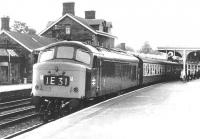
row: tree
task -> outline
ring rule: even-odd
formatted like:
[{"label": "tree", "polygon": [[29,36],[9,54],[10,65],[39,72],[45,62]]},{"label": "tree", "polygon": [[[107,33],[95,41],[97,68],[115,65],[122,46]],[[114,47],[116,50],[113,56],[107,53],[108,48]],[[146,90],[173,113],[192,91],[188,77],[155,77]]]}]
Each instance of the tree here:
[{"label": "tree", "polygon": [[141,48],[139,51],[141,53],[146,53],[144,54],[151,53],[153,52],[153,50],[148,42],[145,42],[145,43]]},{"label": "tree", "polygon": [[128,46],[124,43],[121,43],[117,45],[116,44],[115,48],[127,51],[130,51],[134,52],[134,49],[132,47]]},{"label": "tree", "polygon": [[28,34],[33,35],[37,34],[36,33],[36,30],[32,28],[29,28],[28,30]]},{"label": "tree", "polygon": [[13,30],[17,32],[29,34],[34,35],[32,34],[36,34],[36,30],[28,27],[26,23],[19,21],[14,21]]},{"label": "tree", "polygon": [[134,49],[132,47],[128,46],[126,46],[126,50],[129,51],[134,52]]}]

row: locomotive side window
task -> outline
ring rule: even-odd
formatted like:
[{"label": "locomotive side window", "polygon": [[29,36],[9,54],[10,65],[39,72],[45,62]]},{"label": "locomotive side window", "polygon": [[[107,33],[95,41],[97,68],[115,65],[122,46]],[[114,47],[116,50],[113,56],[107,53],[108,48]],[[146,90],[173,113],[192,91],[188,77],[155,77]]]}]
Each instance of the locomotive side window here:
[{"label": "locomotive side window", "polygon": [[55,48],[50,48],[52,49],[48,49],[46,50],[41,52],[39,58],[39,62],[43,62],[54,58],[54,54]]},{"label": "locomotive side window", "polygon": [[56,58],[65,58],[72,59],[73,57],[74,52],[74,48],[73,47],[69,47],[61,46],[63,47],[58,47],[57,51],[57,55]]},{"label": "locomotive side window", "polygon": [[116,62],[115,65],[115,70],[116,68],[115,72],[115,76],[120,77],[121,73],[120,75],[121,68],[120,63]]},{"label": "locomotive side window", "polygon": [[76,60],[77,60],[84,63],[89,64],[90,64],[90,54],[81,49],[77,49],[76,56]]},{"label": "locomotive side window", "polygon": [[136,65],[132,66],[132,80],[136,80],[136,66],[134,66]]},{"label": "locomotive side window", "polygon": [[110,77],[114,77],[115,71],[115,65],[114,67],[115,63],[111,61],[103,61],[102,66],[102,72],[103,76]]}]

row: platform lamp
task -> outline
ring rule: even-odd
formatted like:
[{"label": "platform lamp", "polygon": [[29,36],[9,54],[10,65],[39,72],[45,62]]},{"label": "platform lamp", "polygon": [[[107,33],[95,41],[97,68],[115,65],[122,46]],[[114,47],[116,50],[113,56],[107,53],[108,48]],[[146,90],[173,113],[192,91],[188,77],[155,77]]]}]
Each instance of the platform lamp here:
[{"label": "platform lamp", "polygon": [[9,50],[7,50],[8,56],[8,82],[11,83],[11,56]]},{"label": "platform lamp", "polygon": [[8,53],[8,69],[9,79],[10,84],[11,82],[11,56],[9,50]]}]

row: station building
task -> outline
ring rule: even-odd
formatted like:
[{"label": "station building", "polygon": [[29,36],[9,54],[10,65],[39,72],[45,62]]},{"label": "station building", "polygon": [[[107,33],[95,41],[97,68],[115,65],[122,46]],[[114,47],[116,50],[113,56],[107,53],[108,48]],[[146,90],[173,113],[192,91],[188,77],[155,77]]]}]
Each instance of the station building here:
[{"label": "station building", "polygon": [[67,3],[63,3],[63,10],[62,15],[57,21],[53,22],[38,35],[44,36],[50,38],[55,38],[59,40],[69,40],[85,42],[85,43],[90,44],[94,46],[102,46],[106,48],[113,48],[114,46],[115,36],[111,35],[112,23],[107,21],[103,19],[96,19],[95,16],[96,11],[85,11],[85,18],[82,18],[75,15],[75,4],[74,2],[71,2]]},{"label": "station building", "polygon": [[[9,24],[9,17],[5,17],[1,18],[0,44],[0,84],[6,84],[26,82],[31,82],[32,78],[32,67],[35,62],[35,59],[32,52],[36,49],[57,41],[68,40],[76,41],[80,41],[95,46],[101,46],[107,48],[113,48],[114,46],[115,36],[111,35],[112,23],[107,21],[103,19],[95,19],[95,11],[85,11],[85,18],[80,18],[82,17],[75,16],[75,2],[69,2],[67,3],[63,3],[63,11],[62,15],[58,20],[53,22],[47,27],[38,35],[33,35],[11,31]],[[34,56],[38,57],[37,56],[37,52]]]},{"label": "station building", "polygon": [[47,45],[56,41],[56,40],[36,35],[30,35],[28,34],[11,31],[9,25],[9,17],[2,17],[1,20],[0,42],[0,85],[5,84],[17,83],[26,82],[31,82],[32,78],[32,66],[34,62],[32,55],[33,50],[40,47]]}]

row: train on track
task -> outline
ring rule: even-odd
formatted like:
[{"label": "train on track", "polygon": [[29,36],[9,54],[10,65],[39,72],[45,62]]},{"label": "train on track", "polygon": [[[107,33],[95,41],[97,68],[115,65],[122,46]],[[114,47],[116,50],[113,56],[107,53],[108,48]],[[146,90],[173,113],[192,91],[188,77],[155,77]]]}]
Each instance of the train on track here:
[{"label": "train on track", "polygon": [[32,83],[33,85],[32,90],[33,102],[36,106],[45,120],[52,116],[55,118],[72,109],[76,106],[82,105],[87,100],[93,99],[116,93],[118,93],[127,89],[141,86],[164,81],[178,79],[180,76],[182,68],[182,64],[163,60],[143,58],[123,51],[119,51],[100,47],[94,47],[90,45],[75,41],[61,41],[49,45],[39,49],[40,52],[38,58],[38,62],[33,67],[33,79]]}]

